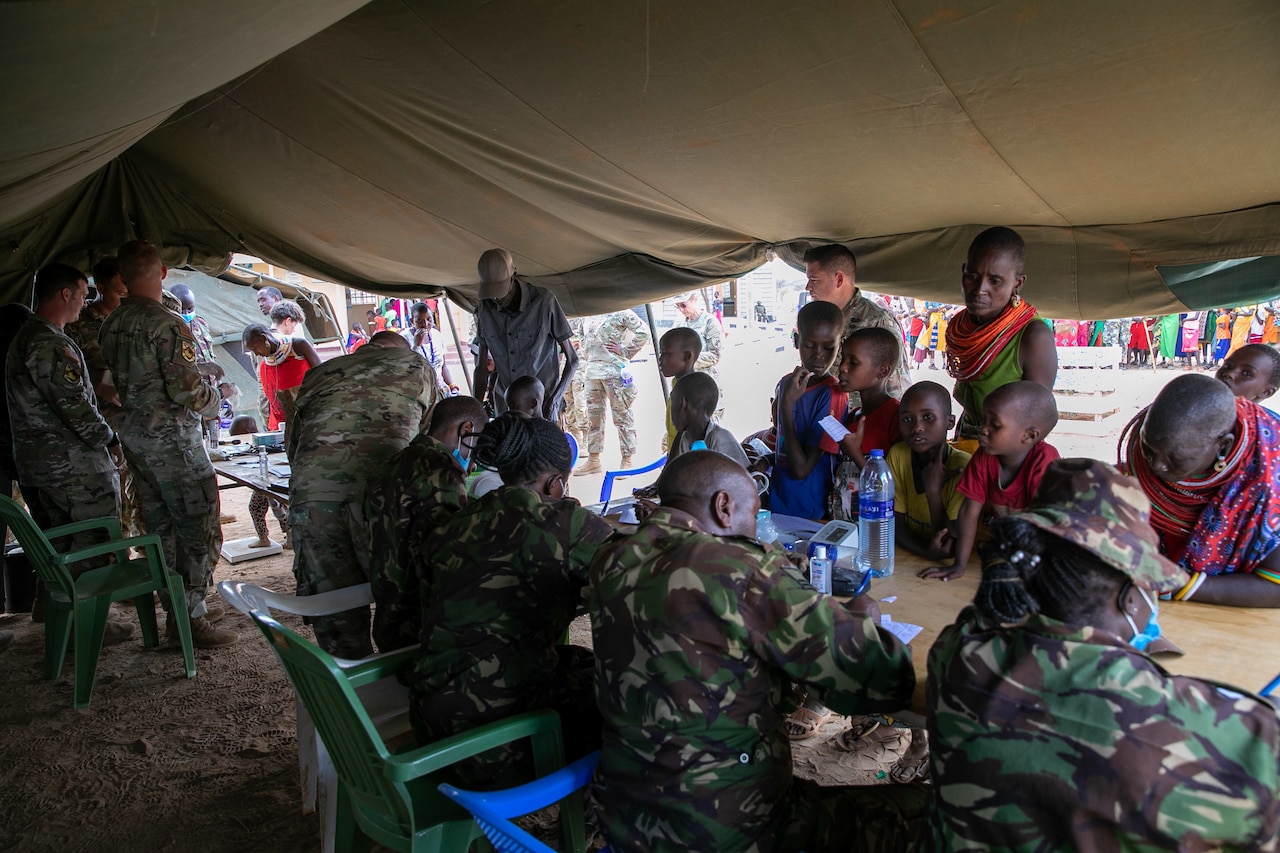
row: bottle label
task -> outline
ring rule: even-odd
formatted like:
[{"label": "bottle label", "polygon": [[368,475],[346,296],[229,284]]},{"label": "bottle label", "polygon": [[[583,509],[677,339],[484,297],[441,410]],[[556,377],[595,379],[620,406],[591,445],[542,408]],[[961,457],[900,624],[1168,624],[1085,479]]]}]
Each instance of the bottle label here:
[{"label": "bottle label", "polygon": [[831,560],[824,558],[815,558],[810,560],[810,583],[816,591],[826,594],[831,594]]},{"label": "bottle label", "polygon": [[870,521],[890,520],[894,518],[894,504],[893,500],[883,501],[873,500],[869,497],[861,497],[859,501],[859,516],[861,520]]}]

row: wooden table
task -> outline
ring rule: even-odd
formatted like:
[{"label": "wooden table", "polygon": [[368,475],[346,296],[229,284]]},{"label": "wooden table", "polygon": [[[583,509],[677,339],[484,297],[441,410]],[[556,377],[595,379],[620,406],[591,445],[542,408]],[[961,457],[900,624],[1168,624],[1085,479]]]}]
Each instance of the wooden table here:
[{"label": "wooden table", "polygon": [[[1159,618],[1162,633],[1186,651],[1184,656],[1159,655],[1154,658],[1169,672],[1207,678],[1256,692],[1280,672],[1280,648],[1270,645],[1269,637],[1280,635],[1280,610],[1272,609],[1227,607],[1186,602],[1160,602]],[[896,601],[880,606],[894,621],[920,625],[924,629],[910,644],[918,682],[912,708],[923,710],[927,654],[941,630],[973,599],[981,574],[977,558],[970,561],[965,577],[948,582],[918,579],[917,572],[933,563],[897,549],[894,576],[872,581],[871,594],[879,600],[897,595]]]},{"label": "wooden table", "polygon": [[287,457],[282,453],[269,454],[269,466],[274,472],[265,480],[259,475],[259,461],[256,455],[246,455],[212,463],[215,471],[218,475],[233,482],[227,484],[220,484],[219,489],[247,487],[278,501],[286,507],[289,503],[289,476],[287,475],[288,463]]}]

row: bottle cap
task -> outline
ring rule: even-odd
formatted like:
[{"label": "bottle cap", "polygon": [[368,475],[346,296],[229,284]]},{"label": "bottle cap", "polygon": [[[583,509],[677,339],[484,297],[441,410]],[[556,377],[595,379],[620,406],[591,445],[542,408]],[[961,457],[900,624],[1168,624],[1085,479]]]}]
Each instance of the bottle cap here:
[{"label": "bottle cap", "polygon": [[757,513],[757,520],[766,519],[771,518],[771,511],[766,509],[760,509]]},{"label": "bottle cap", "polygon": [[870,453],[870,458],[884,458],[884,450],[880,449],[873,449]]}]

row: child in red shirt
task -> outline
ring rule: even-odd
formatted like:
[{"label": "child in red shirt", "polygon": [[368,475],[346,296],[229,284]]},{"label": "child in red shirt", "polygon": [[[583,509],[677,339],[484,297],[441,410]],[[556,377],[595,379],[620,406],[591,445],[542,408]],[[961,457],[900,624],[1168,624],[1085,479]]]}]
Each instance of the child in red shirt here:
[{"label": "child in red shirt", "polygon": [[870,452],[875,449],[887,450],[901,438],[898,415],[899,401],[888,395],[888,383],[900,358],[900,338],[889,330],[878,327],[867,327],[855,331],[842,342],[842,358],[838,373],[839,388],[847,394],[860,393],[861,406],[852,410],[843,425],[851,432],[839,442],[842,455],[836,469],[835,482],[828,501],[828,512],[834,520],[853,520],[857,518],[858,478]]},{"label": "child in red shirt", "polygon": [[955,540],[955,560],[951,565],[930,567],[920,572],[920,577],[947,580],[963,576],[968,558],[971,554],[984,507],[988,516],[1005,516],[1029,507],[1049,463],[1059,458],[1059,452],[1044,440],[1057,422],[1058,414],[1052,391],[1037,383],[1022,380],[1002,386],[988,395],[983,405],[984,423],[979,432],[979,448],[966,467],[957,488],[965,498],[953,527],[940,532],[934,544],[945,549],[949,538]]}]

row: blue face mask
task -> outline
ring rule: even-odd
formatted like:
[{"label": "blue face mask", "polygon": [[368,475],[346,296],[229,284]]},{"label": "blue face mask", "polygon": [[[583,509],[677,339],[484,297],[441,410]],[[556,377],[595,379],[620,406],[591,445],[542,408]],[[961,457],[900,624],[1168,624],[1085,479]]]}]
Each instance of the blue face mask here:
[{"label": "blue face mask", "polygon": [[1150,608],[1150,617],[1146,626],[1143,630],[1139,631],[1137,625],[1127,611],[1121,611],[1134,632],[1134,636],[1129,641],[1134,648],[1140,651],[1144,651],[1157,639],[1161,636],[1161,630],[1158,621],[1158,604],[1152,600],[1145,590],[1140,587],[1135,587],[1146,602]]},{"label": "blue face mask", "polygon": [[187,324],[191,324],[194,320],[196,316],[194,312],[189,313],[184,313],[180,315],[184,320]]},{"label": "blue face mask", "polygon": [[690,451],[706,450],[709,448],[704,440],[696,440],[691,444]]},{"label": "blue face mask", "polygon": [[470,462],[468,457],[464,457],[458,448],[452,451],[452,455],[464,473],[468,471]]}]

